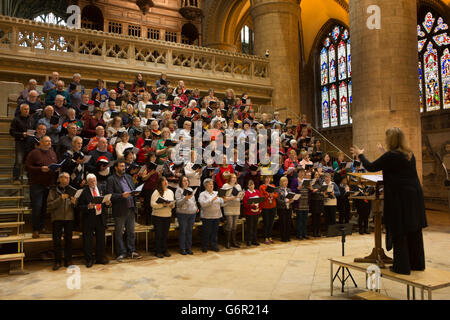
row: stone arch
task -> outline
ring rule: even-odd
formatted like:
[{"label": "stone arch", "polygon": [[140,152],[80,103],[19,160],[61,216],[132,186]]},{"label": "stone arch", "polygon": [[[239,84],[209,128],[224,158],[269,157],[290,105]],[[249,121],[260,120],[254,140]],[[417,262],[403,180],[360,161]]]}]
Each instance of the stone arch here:
[{"label": "stone arch", "polygon": [[439,0],[418,0],[417,3],[417,10],[419,16],[420,12],[420,9],[425,6],[430,8],[432,9],[441,15],[446,21],[450,21],[450,10],[449,5],[446,4]]},{"label": "stone arch", "polygon": [[207,13],[207,21],[205,24],[205,41],[206,46],[217,47],[220,49],[219,45],[225,44],[229,50],[236,51],[236,33],[240,32],[239,26],[242,26],[242,20],[249,14],[250,0],[234,0],[232,1],[226,0],[213,1]]},{"label": "stone arch", "polygon": [[314,63],[314,57],[319,54],[320,47],[322,42],[329,33],[333,27],[337,24],[341,25],[348,29],[351,35],[351,31],[348,24],[344,22],[337,19],[331,18],[323,25],[317,34],[314,41],[312,49],[310,52],[308,59],[308,63]]},{"label": "stone arch", "polygon": [[82,8],[81,18],[82,22],[82,26],[83,28],[83,23],[85,23],[87,28],[95,30],[104,31],[104,19],[102,11],[100,8],[94,5],[88,5]]}]

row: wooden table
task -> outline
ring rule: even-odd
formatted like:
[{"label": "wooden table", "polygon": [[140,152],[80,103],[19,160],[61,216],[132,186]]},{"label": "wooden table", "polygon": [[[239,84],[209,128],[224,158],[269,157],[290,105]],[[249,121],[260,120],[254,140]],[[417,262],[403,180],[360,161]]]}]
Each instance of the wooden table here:
[{"label": "wooden table", "polygon": [[[405,284],[407,288],[407,299],[410,300],[410,287],[412,288],[413,300],[415,300],[415,288],[419,289],[421,293],[421,300],[425,300],[425,291],[427,291],[428,300],[432,300],[432,291],[443,288],[450,287],[450,271],[443,270],[427,267],[425,271],[411,271],[410,275],[397,274],[387,269],[381,269],[381,278],[385,278],[393,281]],[[354,262],[354,257],[339,257],[330,259],[330,294],[333,295],[333,268],[334,264],[357,271],[363,272],[367,275],[366,270],[372,263],[366,263]]]}]

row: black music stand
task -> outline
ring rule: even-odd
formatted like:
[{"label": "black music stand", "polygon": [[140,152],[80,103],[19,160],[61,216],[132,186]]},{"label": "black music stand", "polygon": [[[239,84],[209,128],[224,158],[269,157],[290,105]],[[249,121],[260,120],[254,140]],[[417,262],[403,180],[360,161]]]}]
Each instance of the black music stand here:
[{"label": "black music stand", "polygon": [[[347,224],[337,224],[328,226],[327,237],[334,237],[341,236],[342,250],[342,256],[345,256],[345,239],[346,235],[352,235],[353,225],[349,223]],[[337,271],[333,278],[333,284],[336,277],[340,280],[342,287],[341,292],[344,292],[345,283],[350,277],[353,282],[355,287],[357,288],[357,285],[350,271],[347,267],[340,266]],[[343,272],[340,277],[339,272]],[[345,274],[347,271],[347,277]]]}]

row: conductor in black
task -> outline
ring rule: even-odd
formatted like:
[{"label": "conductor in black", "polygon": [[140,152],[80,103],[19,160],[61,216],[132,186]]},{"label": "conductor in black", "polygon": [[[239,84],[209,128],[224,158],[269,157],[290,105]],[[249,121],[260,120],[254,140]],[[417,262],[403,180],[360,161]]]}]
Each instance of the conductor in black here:
[{"label": "conductor in black", "polygon": [[354,156],[357,156],[367,170],[371,172],[383,171],[384,189],[384,211],[383,222],[386,227],[386,247],[389,252],[393,247],[393,264],[390,268],[393,272],[401,274],[410,274],[411,270],[416,271],[423,271],[425,267],[425,260],[422,231],[427,225],[423,191],[417,174],[415,157],[406,144],[405,135],[399,128],[391,128],[386,131],[386,138],[387,152],[379,143],[378,147],[383,153],[382,157],[371,163],[364,155],[364,151],[355,146],[351,150]]}]

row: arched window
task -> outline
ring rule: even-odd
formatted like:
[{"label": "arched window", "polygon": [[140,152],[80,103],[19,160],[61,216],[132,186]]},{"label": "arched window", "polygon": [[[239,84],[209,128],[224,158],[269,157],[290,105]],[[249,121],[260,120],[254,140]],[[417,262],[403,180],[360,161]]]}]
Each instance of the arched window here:
[{"label": "arched window", "polygon": [[350,37],[349,31],[342,26],[336,25],[324,40],[321,46],[319,62],[320,62],[321,100],[321,124],[322,128],[336,127],[353,123],[350,114],[350,110],[352,99],[351,66]]},{"label": "arched window", "polygon": [[64,19],[60,17],[55,15],[54,13],[50,12],[51,13],[42,14],[34,18],[34,21],[46,23],[59,25],[64,26],[66,26],[66,23]]},{"label": "arched window", "polygon": [[254,55],[254,33],[252,29],[250,29],[248,25],[245,25],[241,30],[241,39],[242,53]]},{"label": "arched window", "polygon": [[443,109],[450,109],[450,38],[447,33],[449,28],[448,25],[444,19],[430,10],[423,8],[419,13],[419,19],[417,28],[418,36],[418,44],[419,60],[418,64],[419,70],[419,82],[420,112],[428,112]]}]

